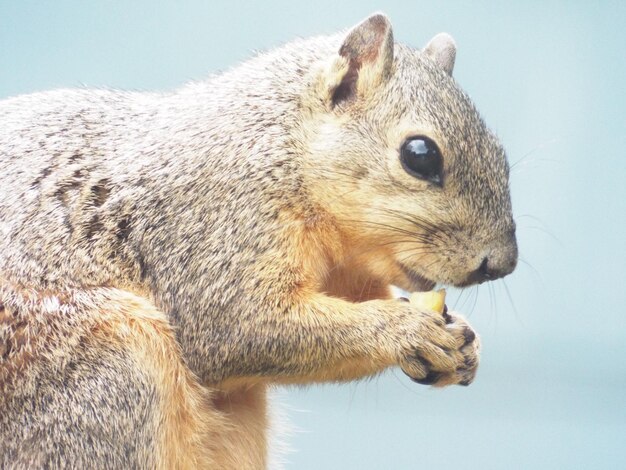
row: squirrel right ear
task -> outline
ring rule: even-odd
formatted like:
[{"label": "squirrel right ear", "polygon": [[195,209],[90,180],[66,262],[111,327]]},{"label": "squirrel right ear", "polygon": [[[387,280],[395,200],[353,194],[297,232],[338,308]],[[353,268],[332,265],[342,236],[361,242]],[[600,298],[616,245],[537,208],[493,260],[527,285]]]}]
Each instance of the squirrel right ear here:
[{"label": "squirrel right ear", "polygon": [[429,41],[429,42],[422,50],[423,53],[432,60],[448,74],[451,76],[453,71],[456,54],[456,44],[453,38],[448,33],[439,33]]},{"label": "squirrel right ear", "polygon": [[374,14],[350,30],[344,40],[339,50],[339,57],[330,72],[331,76],[328,77],[331,90],[332,105],[336,106],[340,103],[350,101],[360,95],[364,95],[388,78],[391,73],[393,61],[394,42],[391,24],[388,18],[382,14]]}]

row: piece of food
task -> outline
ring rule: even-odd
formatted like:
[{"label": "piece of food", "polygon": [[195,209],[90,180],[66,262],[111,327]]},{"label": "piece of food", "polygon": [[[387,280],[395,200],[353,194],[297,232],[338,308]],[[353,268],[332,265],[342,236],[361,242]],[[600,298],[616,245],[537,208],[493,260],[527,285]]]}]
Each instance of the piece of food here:
[{"label": "piece of food", "polygon": [[418,307],[444,313],[445,305],[445,300],[446,292],[444,288],[436,291],[419,292],[415,292],[410,295],[409,300],[412,304]]}]

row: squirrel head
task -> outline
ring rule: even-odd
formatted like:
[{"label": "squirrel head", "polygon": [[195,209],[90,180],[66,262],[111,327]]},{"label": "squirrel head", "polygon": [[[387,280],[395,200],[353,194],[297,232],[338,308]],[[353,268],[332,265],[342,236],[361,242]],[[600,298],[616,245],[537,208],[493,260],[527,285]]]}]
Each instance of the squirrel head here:
[{"label": "squirrel head", "polygon": [[431,288],[436,283],[464,286],[504,276],[513,271],[517,261],[517,247],[509,191],[509,168],[502,145],[484,123],[470,99],[458,86],[452,76],[456,50],[454,40],[445,33],[438,34],[420,51],[394,42],[391,24],[383,14],[374,14],[340,37],[335,52],[312,71],[301,103],[306,115],[303,128],[307,147],[304,158],[305,184],[312,188],[311,195],[363,249],[384,250],[391,263],[403,273],[403,278],[393,280],[402,287],[414,290]]}]

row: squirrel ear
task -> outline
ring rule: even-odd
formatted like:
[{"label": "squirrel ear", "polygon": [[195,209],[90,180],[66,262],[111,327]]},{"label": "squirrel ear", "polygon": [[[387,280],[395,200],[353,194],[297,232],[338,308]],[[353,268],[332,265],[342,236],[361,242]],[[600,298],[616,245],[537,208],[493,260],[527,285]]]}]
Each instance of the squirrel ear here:
[{"label": "squirrel ear", "polygon": [[422,51],[425,55],[431,59],[449,75],[451,76],[453,71],[456,54],[456,44],[453,38],[448,33],[439,33],[429,41]]},{"label": "squirrel ear", "polygon": [[382,14],[374,14],[350,30],[344,40],[339,50],[339,55],[342,59],[342,66],[337,68],[338,75],[334,77],[334,89],[332,93],[332,99],[333,105],[353,99],[360,93],[366,93],[388,78],[391,72],[393,61],[393,53],[394,43],[391,24],[388,18]]}]

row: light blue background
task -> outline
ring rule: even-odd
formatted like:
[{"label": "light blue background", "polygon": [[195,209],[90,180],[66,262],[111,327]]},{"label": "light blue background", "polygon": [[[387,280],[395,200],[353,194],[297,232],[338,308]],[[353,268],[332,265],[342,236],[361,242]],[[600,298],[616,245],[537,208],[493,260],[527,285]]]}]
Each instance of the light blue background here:
[{"label": "light blue background", "polygon": [[626,468],[626,209],[626,52],[626,2],[370,1],[165,2],[151,1],[0,1],[0,97],[59,87],[86,85],[139,89],[167,89],[238,63],[259,49],[266,49],[298,36],[332,32],[352,25],[375,10],[389,14],[397,40],[421,47],[437,32],[449,31],[459,44],[455,75],[504,142],[513,166],[511,186],[522,258],[517,271],[505,280],[449,295],[451,305],[467,313],[482,337],[484,348],[478,379],[471,387],[433,390],[414,384],[398,371],[361,383],[287,390],[281,398],[296,432],[287,440],[293,451],[287,455],[289,469],[475,468],[486,469],[611,469]]}]

